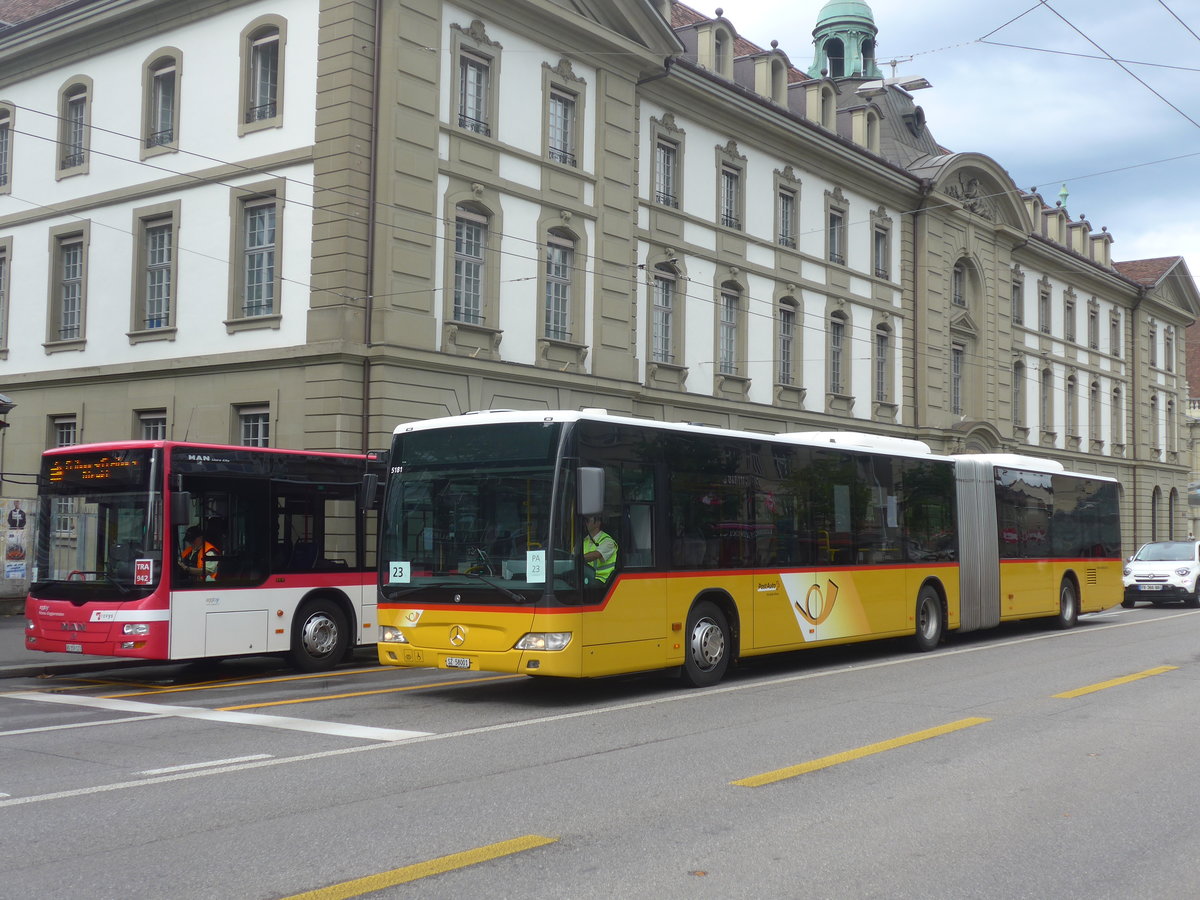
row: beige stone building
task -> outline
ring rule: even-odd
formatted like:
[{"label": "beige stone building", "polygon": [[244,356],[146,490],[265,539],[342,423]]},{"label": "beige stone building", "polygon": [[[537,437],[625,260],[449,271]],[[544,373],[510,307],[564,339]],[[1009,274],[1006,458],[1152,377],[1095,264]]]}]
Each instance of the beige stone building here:
[{"label": "beige stone building", "polygon": [[0,464],[7,475],[32,472],[47,445],[145,436],[339,450],[382,447],[399,421],[476,409],[606,407],[615,412],[768,431],[850,428],[922,439],[941,452],[1001,451],[1053,456],[1073,469],[1117,476],[1124,486],[1126,542],[1184,533],[1189,460],[1179,429],[1187,399],[1183,331],[1200,306],[1182,259],[1114,263],[1111,235],[1013,183],[999,163],[969,149],[948,153],[935,142],[910,82],[882,77],[874,61],[876,23],[866,2],[814,4],[814,43],[760,48],[739,37],[732,21],[665,0],[581,4],[555,0],[282,0],[97,0],[86,3],[0,3],[0,166],[0,390],[14,401]]}]

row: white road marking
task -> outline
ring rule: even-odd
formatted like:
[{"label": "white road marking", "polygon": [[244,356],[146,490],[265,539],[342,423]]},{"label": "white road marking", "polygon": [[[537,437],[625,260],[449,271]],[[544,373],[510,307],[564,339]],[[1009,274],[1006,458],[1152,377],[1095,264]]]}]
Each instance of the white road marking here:
[{"label": "white road marking", "polygon": [[[274,766],[300,763],[346,755],[394,748],[414,744],[462,737],[674,703],[701,700],[711,695],[761,689],[820,678],[894,666],[935,662],[942,656],[981,652],[1034,641],[1071,638],[1093,631],[1153,625],[1175,617],[1200,614],[1194,610],[1167,616],[1099,625],[1086,629],[1073,629],[937,652],[917,654],[856,666],[849,666],[699,690],[679,692],[645,700],[588,709],[458,731],[424,735],[403,743],[392,741],[236,764],[214,768],[147,777],[139,780],[101,785],[46,794],[0,799],[0,809],[15,806],[81,797],[151,785]],[[0,697],[22,696],[17,694],[0,694]]]},{"label": "white road marking", "polygon": [[239,763],[273,758],[270,754],[257,754],[248,756],[194,763],[141,771],[135,774],[146,776],[172,773]]},{"label": "white road marking", "polygon": [[336,736],[388,742],[403,741],[425,736],[430,733],[344,724],[315,720],[250,713],[213,710],[193,707],[161,705],[123,700],[32,692],[21,692],[2,695],[7,698],[104,709],[123,712],[144,713],[150,715],[189,718],[241,725],[253,725]]},{"label": "white road marking", "polygon": [[168,717],[164,715],[142,715],[113,719],[73,723],[51,726],[46,726],[0,732],[0,737],[5,737],[19,735],[96,726],[126,723]]}]

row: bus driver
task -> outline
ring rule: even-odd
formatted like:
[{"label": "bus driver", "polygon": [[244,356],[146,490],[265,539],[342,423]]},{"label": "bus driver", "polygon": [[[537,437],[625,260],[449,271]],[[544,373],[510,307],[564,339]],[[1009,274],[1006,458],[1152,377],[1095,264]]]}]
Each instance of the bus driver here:
[{"label": "bus driver", "polygon": [[616,569],[618,548],[615,540],[602,529],[600,515],[585,516],[586,534],[583,541],[583,561],[593,567],[596,580],[599,584],[606,584]]}]

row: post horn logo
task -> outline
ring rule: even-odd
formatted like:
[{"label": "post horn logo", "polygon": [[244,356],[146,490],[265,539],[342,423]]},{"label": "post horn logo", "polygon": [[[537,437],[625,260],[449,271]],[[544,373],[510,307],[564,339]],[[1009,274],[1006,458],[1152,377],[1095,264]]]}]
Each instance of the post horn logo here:
[{"label": "post horn logo", "polygon": [[465,642],[467,634],[465,629],[459,625],[455,625],[450,629],[449,638],[450,643],[455,647],[461,647]]},{"label": "post horn logo", "polygon": [[819,625],[828,619],[835,605],[838,592],[838,585],[829,580],[827,595],[823,595],[819,585],[815,584],[811,585],[807,592],[803,602],[797,601],[793,603],[796,610],[806,621],[815,626]]}]

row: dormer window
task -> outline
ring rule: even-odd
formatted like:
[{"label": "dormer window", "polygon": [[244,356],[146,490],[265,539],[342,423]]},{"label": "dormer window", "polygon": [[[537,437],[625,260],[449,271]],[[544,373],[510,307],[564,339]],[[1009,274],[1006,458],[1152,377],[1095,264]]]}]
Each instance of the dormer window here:
[{"label": "dormer window", "polygon": [[713,30],[713,60],[716,73],[726,78],[732,78],[733,70],[733,43],[732,36],[725,28],[718,26]]}]

